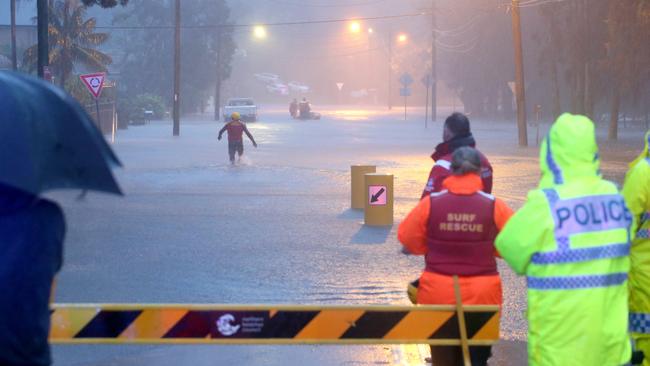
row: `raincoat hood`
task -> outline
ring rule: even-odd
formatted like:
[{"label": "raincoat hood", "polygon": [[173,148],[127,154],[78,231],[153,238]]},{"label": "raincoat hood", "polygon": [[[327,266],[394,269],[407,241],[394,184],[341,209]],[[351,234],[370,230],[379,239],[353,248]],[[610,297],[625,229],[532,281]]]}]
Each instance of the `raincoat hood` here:
[{"label": "raincoat hood", "polygon": [[650,153],[649,149],[650,143],[650,131],[649,131],[647,132],[646,132],[644,140],[645,142],[644,148],[642,152],[634,161],[629,164],[630,168],[634,167],[634,166],[642,160],[650,157]]},{"label": "raincoat hood", "polygon": [[566,183],[579,178],[600,177],[600,162],[594,124],[590,119],[584,116],[565,113],[560,116],[552,126],[547,136],[542,143],[540,150],[540,164],[542,174],[539,187],[543,189]]},{"label": "raincoat hood", "polygon": [[13,213],[29,207],[35,204],[39,199],[38,197],[26,192],[4,185],[0,184],[0,216]]}]

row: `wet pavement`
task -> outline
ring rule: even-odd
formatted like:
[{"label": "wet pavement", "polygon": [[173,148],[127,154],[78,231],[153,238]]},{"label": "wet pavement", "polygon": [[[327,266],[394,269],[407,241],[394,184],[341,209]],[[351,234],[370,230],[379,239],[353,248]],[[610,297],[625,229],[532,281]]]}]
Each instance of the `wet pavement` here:
[{"label": "wet pavement", "polygon": [[[221,124],[200,116],[183,122],[180,137],[172,138],[170,122],[158,122],[117,132],[114,148],[125,166],[116,173],[126,195],[121,198],[92,193],[80,202],[75,192],[57,192],[51,196],[63,204],[68,222],[65,263],[58,282],[57,302],[339,304],[409,304],[404,292],[406,283],[418,276],[423,266],[423,258],[400,255],[396,236],[397,224],[417,202],[431,166],[429,155],[441,136],[440,122],[425,130],[422,119],[413,117],[408,122],[397,112],[391,115],[381,110],[329,110],[320,121],[293,121],[282,113],[265,110],[260,122],[248,124],[260,147],[255,149],[245,140],[246,157],[238,167],[228,166],[227,142],[215,140]],[[379,365],[420,365],[427,347],[403,346],[54,346],[55,365]],[[495,194],[517,209],[524,203],[526,192],[535,186],[539,175],[536,147],[517,148],[514,122],[490,123],[473,120],[473,129],[482,151],[488,155],[495,169]],[[395,225],[388,228],[363,227],[363,212],[349,209],[349,166],[353,164],[376,164],[379,172],[395,174]],[[499,266],[504,284],[504,306],[502,324],[502,341],[496,348],[492,365],[525,365],[525,282],[500,261]],[[621,182],[627,164],[641,147],[640,131],[633,127],[622,132],[622,143],[602,145],[603,169],[605,177]],[[535,129],[529,132],[534,145]],[[540,125],[542,134],[549,125]]]}]

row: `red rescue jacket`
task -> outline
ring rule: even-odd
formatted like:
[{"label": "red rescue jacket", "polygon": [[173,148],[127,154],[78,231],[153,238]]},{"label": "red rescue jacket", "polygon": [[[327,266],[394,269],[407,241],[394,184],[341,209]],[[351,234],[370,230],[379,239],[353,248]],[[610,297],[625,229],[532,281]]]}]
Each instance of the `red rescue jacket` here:
[{"label": "red rescue jacket", "polygon": [[471,276],[482,275],[494,275],[498,273],[494,256],[494,241],[498,232],[494,217],[495,197],[479,191],[469,195],[454,194],[447,191],[431,194],[431,205],[428,223],[427,238],[427,252],[425,256],[426,271],[449,275]]},{"label": "red rescue jacket", "polygon": [[[456,244],[460,245],[479,244],[480,249],[472,253],[475,269],[471,269],[470,258],[462,259],[461,248],[454,248],[446,253],[439,244],[452,245],[449,237],[432,237],[437,233],[430,233],[431,217],[432,213],[443,219],[447,219],[447,214],[457,212],[457,202],[446,201],[446,205],[439,205],[440,201],[426,197],[416,206],[400,224],[398,230],[398,239],[409,252],[416,255],[423,255],[430,258],[430,264],[425,262],[426,267],[421,276],[418,291],[418,304],[455,304],[455,297],[453,287],[453,278],[450,274],[460,274],[459,278],[462,300],[466,304],[502,304],[501,282],[498,274],[492,271],[493,256],[499,255],[491,244],[491,252],[487,254],[487,244],[480,241],[484,239],[470,233],[466,235],[458,235]],[[455,196],[465,196],[472,201],[482,188],[482,179],[477,174],[469,174],[462,176],[449,176],[442,186]],[[476,219],[489,227],[493,222],[497,231],[503,228],[514,212],[502,201],[496,197],[488,210],[482,204],[478,204],[480,215],[480,221],[477,215]],[[431,248],[442,256],[431,262],[433,254],[428,253]],[[466,275],[462,273],[489,273],[490,274]]]},{"label": "red rescue jacket", "polygon": [[[429,178],[421,196],[423,198],[434,192],[440,192],[443,188],[443,181],[451,175],[451,165],[452,155],[455,150],[461,147],[467,146],[475,148],[476,144],[473,137],[470,133],[469,135],[455,138],[449,141],[439,144],[431,156],[435,163],[430,172]],[[483,154],[479,152],[481,161],[481,170],[480,174],[482,181],[483,191],[491,194],[493,182],[493,169],[487,158]]]}]

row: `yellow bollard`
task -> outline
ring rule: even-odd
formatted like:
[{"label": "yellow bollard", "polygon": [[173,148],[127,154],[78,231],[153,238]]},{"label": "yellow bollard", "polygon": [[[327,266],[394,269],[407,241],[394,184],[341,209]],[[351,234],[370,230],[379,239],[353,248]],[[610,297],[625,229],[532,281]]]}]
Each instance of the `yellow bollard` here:
[{"label": "yellow bollard", "polygon": [[366,181],[364,175],[368,173],[376,173],[376,167],[369,165],[351,165],[351,208],[356,209],[364,209],[365,207],[366,194],[364,182]]},{"label": "yellow bollard", "polygon": [[393,223],[393,182],[394,178],[392,174],[369,173],[365,175],[365,224],[371,226],[391,226]]}]

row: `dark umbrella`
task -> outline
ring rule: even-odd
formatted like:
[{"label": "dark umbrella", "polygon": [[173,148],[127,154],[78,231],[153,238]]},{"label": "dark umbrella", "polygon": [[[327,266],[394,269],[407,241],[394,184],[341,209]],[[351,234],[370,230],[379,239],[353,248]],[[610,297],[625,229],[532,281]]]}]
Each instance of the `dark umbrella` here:
[{"label": "dark umbrella", "polygon": [[109,168],[121,164],[89,116],[74,99],[53,85],[27,75],[10,72],[0,72],[0,183],[12,186],[37,195],[49,189],[66,188],[101,191],[118,194],[122,194]]}]

